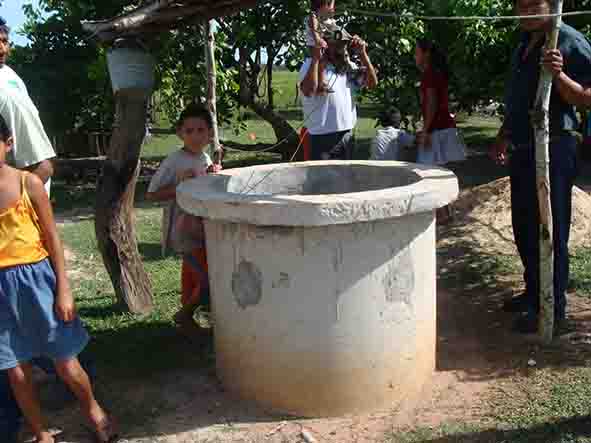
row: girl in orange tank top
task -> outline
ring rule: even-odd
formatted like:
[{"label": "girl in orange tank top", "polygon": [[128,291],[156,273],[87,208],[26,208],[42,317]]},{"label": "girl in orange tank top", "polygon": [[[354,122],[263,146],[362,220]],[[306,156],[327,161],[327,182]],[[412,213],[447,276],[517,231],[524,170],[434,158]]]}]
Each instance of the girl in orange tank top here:
[{"label": "girl in orange tank top", "polygon": [[31,362],[34,358],[45,357],[53,360],[58,374],[76,395],[87,418],[95,431],[97,441],[103,443],[117,441],[113,423],[95,399],[87,374],[80,366],[77,357],[88,342],[88,336],[76,312],[74,301],[66,275],[63,249],[54,220],[52,210],[43,183],[36,175],[20,171],[7,165],[5,160],[13,142],[5,120],[0,116],[0,370],[6,371],[15,397],[39,443],[54,443],[54,439],[48,431],[43,419],[33,383]]}]

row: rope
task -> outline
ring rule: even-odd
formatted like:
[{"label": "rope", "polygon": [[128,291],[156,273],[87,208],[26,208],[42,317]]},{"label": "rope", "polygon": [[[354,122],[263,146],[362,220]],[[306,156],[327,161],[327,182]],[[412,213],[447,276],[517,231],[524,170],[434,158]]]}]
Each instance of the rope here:
[{"label": "rope", "polygon": [[558,14],[543,14],[520,16],[512,15],[514,16],[438,16],[418,15],[406,13],[399,13],[377,12],[359,9],[344,9],[339,11],[338,15],[343,15],[346,13],[350,13],[368,16],[380,17],[405,18],[414,20],[435,21],[462,21],[485,20],[496,21],[530,19],[553,18],[559,17],[591,15],[591,10],[565,12]]}]

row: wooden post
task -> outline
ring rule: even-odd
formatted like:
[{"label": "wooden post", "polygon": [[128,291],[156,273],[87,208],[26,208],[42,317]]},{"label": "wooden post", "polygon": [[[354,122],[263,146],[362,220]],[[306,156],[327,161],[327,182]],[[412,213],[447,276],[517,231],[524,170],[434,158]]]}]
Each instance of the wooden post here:
[{"label": "wooden post", "polygon": [[[539,296],[540,300],[539,333],[544,343],[550,343],[553,337],[554,321],[554,286],[553,282],[554,272],[553,226],[550,193],[549,160],[549,149],[550,139],[549,116],[552,85],[552,74],[545,69],[541,69],[536,101],[532,113],[532,121],[535,131],[536,153],[536,180],[540,218],[540,289]],[[560,27],[562,23],[562,16],[554,18],[554,25],[552,31],[547,37],[545,49],[556,49]],[[561,14],[563,9],[563,0],[553,0],[553,13]]]},{"label": "wooden post", "polygon": [[204,22],[205,54],[207,69],[207,97],[206,102],[213,119],[213,133],[212,146],[210,149],[214,163],[221,163],[221,155],[217,117],[216,93],[217,81],[217,71],[215,57],[215,38],[213,28],[213,20]]},{"label": "wooden post", "polygon": [[151,284],[139,254],[134,226],[134,199],[136,184],[140,169],[140,155],[141,147],[146,131],[147,106],[151,91],[143,89],[124,89],[116,92],[116,121],[102,172],[98,180],[96,203],[95,229],[98,246],[111,279],[118,301],[122,308],[131,313],[144,314],[150,312],[153,308]]}]

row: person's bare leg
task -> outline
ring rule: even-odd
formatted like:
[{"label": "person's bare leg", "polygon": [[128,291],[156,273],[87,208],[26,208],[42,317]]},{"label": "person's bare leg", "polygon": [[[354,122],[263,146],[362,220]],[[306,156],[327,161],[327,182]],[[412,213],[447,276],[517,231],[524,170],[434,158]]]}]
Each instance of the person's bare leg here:
[{"label": "person's bare leg", "polygon": [[80,365],[77,358],[65,360],[60,360],[55,362],[56,371],[58,375],[67,385],[78,400],[81,406],[83,412],[93,425],[98,428],[107,420],[107,415],[95,399],[91,384],[88,375]]},{"label": "person's bare leg", "polygon": [[30,363],[20,363],[17,367],[7,370],[10,385],[16,400],[37,440],[38,443],[54,443],[54,439],[48,431],[45,421],[42,415],[40,405],[33,382],[32,375],[32,367]]}]

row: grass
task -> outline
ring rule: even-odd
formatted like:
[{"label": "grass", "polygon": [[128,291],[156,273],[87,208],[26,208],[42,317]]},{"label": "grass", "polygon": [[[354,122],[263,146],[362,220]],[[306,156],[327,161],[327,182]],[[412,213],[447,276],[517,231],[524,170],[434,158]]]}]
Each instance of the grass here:
[{"label": "grass", "polygon": [[186,353],[186,343],[180,340],[173,327],[172,316],[179,306],[180,280],[180,261],[175,257],[162,257],[159,243],[161,210],[155,208],[137,210],[137,229],[139,250],[153,287],[155,310],[149,315],[142,318],[119,312],[114,306],[114,294],[111,283],[97,252],[93,221],[89,220],[62,226],[62,236],[76,256],[74,267],[83,271],[83,278],[77,278],[74,286],[79,310],[93,337],[89,350],[107,374],[116,374],[117,378],[128,377],[136,380],[171,370],[181,369],[185,367],[202,367],[210,362],[209,351]]},{"label": "grass", "polygon": [[573,251],[571,256],[570,269],[571,276],[570,277],[570,289],[575,290],[579,293],[584,295],[591,296],[591,249],[580,248]]}]

